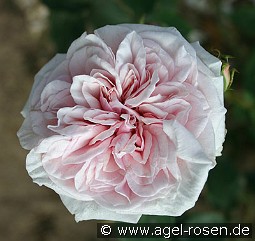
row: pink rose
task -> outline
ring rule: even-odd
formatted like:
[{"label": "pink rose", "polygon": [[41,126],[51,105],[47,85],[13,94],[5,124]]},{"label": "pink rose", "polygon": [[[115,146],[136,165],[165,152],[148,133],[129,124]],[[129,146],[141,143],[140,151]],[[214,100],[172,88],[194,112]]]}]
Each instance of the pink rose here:
[{"label": "pink rose", "polygon": [[125,25],[107,26],[96,30],[94,34],[84,34],[73,43],[66,54],[58,54],[37,74],[29,99],[22,113],[25,119],[18,133],[21,145],[30,151],[26,161],[28,173],[37,184],[47,186],[59,194],[64,204],[77,220],[100,219],[137,222],[142,214],[177,216],[194,206],[207,178],[209,170],[216,166],[215,158],[220,155],[225,136],[225,110],[223,102],[223,78],[221,74],[221,62],[202,48],[198,42],[189,44],[175,28],[167,28],[144,25],[123,24]]}]

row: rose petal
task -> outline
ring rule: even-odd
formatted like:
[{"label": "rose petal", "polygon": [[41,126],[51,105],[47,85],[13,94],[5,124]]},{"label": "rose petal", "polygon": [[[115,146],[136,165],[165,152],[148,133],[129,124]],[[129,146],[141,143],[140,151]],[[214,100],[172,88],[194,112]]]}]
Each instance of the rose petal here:
[{"label": "rose petal", "polygon": [[129,215],[128,214],[124,216],[123,214],[112,211],[103,207],[92,201],[89,202],[76,200],[63,195],[60,195],[62,201],[67,208],[70,212],[71,213],[75,215],[75,220],[78,222],[83,220],[94,219],[101,220],[105,220],[105,219],[123,222],[137,223],[137,222],[141,216],[140,214],[132,215],[133,214]]},{"label": "rose petal", "polygon": [[24,149],[30,150],[36,146],[38,144],[42,137],[37,134],[35,134],[32,128],[31,118],[28,115],[24,121],[23,121],[22,125],[18,131],[17,134],[18,137],[21,145]]},{"label": "rose petal", "polygon": [[115,68],[117,72],[118,72],[121,79],[124,79],[127,74],[129,70],[128,65],[133,64],[137,70],[139,75],[139,76],[136,77],[142,82],[145,76],[145,68],[146,60],[145,56],[146,56],[145,50],[143,44],[143,42],[141,38],[137,33],[133,31],[133,32],[129,33],[120,44],[116,54],[116,64]]},{"label": "rose petal", "polygon": [[43,185],[52,189],[57,193],[59,194],[66,195],[70,195],[66,192],[60,187],[53,182],[49,177],[49,175],[45,170],[42,165],[41,158],[42,160],[42,155],[41,153],[37,153],[34,149],[32,149],[27,156],[26,163],[26,168],[28,173],[33,180],[33,182],[34,182],[41,186]]},{"label": "rose petal", "polygon": [[142,85],[141,89],[140,87],[137,92],[141,92],[137,95],[136,96],[136,92],[129,98],[125,101],[125,104],[130,106],[135,107],[139,105],[143,102],[147,100],[153,92],[155,90],[155,86],[159,80],[157,72],[154,72],[151,79],[145,88],[144,89]]}]

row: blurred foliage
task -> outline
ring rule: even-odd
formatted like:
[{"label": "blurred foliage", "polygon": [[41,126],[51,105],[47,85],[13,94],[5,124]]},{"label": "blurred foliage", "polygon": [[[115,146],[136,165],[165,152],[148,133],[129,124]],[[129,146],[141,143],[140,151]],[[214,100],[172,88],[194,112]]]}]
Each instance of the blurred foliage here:
[{"label": "blurred foliage", "polygon": [[197,0],[112,0],[105,1],[99,0],[41,0],[50,10],[50,19],[51,35],[58,52],[65,52],[72,41],[85,31],[90,32],[99,27],[109,24],[116,24],[125,22],[132,23],[145,23],[163,26],[174,26],[187,38],[191,41],[199,40],[204,47],[210,52],[217,48],[223,54],[228,54],[235,57],[229,60],[230,64],[240,72],[235,75],[232,90],[225,92],[225,104],[228,110],[226,123],[228,132],[224,146],[223,156],[217,159],[217,165],[210,173],[208,181],[195,207],[178,218],[146,216],[140,222],[250,222],[255,223],[255,115],[255,27],[255,3],[251,0],[209,0],[205,1]]}]

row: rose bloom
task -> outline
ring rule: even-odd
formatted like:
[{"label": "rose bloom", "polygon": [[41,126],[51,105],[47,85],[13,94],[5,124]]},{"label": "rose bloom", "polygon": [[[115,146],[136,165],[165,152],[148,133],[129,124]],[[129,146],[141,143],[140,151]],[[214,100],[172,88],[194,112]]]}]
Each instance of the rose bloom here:
[{"label": "rose bloom", "polygon": [[215,158],[220,155],[225,136],[225,110],[223,102],[223,78],[221,74],[221,61],[204,50],[198,42],[189,44],[176,29],[145,25],[124,24],[113,26],[108,26],[95,30],[94,34],[84,34],[72,43],[66,54],[58,54],[37,73],[29,99],[22,112],[25,119],[18,133],[21,144],[24,148],[30,150],[26,160],[27,171],[35,183],[49,187],[59,194],[62,201],[69,211],[75,215],[76,221],[92,219],[103,219],[137,223],[142,214],[178,216],[193,207],[206,181],[209,170],[216,166]]}]

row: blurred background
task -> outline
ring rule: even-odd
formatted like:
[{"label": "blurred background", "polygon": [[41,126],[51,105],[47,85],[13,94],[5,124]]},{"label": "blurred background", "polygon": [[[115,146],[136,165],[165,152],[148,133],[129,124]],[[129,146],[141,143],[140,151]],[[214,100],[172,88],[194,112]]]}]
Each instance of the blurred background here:
[{"label": "blurred background", "polygon": [[[225,104],[228,110],[227,115],[227,127],[228,131],[222,157],[217,159],[218,165],[210,172],[208,181],[195,207],[179,218],[148,216],[144,216],[141,221],[148,222],[216,222],[255,223],[255,41],[255,0],[110,0],[106,1],[100,0],[0,0],[0,154],[0,236],[7,241],[17,241],[21,240],[32,241],[66,241],[71,239],[77,241],[96,240],[96,221],[87,221],[76,223],[73,216],[69,213],[54,192],[46,188],[38,186],[32,182],[25,169],[25,160],[27,152],[20,147],[16,134],[23,120],[19,113],[23,107],[31,89],[35,73],[58,52],[65,52],[72,41],[81,35],[84,31],[91,32],[95,29],[107,24],[130,23],[141,23],[154,24],[162,26],[174,26],[190,41],[199,41],[208,51],[212,52],[216,49],[222,53],[233,56],[229,61],[231,65],[238,70],[236,74],[231,89],[225,93]],[[214,240],[228,240],[215,238]]]}]

